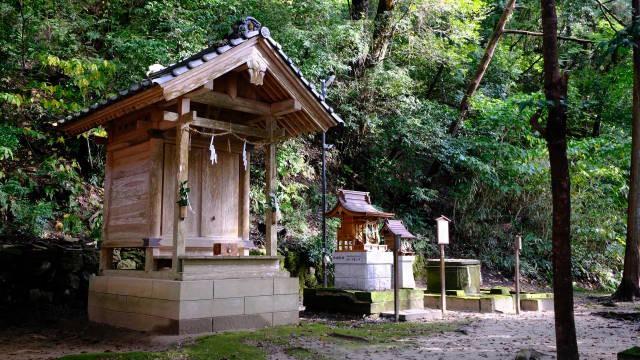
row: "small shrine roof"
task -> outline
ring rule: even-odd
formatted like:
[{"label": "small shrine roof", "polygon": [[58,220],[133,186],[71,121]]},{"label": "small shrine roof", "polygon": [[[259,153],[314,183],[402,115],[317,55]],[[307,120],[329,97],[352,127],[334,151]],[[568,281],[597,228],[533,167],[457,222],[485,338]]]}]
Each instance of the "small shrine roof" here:
[{"label": "small shrine roof", "polygon": [[343,212],[353,216],[369,217],[388,218],[393,217],[394,213],[383,212],[374,207],[371,203],[369,192],[365,192],[342,189],[338,191],[338,202],[334,207],[334,208],[325,214],[329,217],[339,217]]},{"label": "small shrine roof", "polygon": [[416,238],[413,234],[408,231],[401,220],[387,219],[383,227],[382,231],[388,231],[395,236],[399,236],[406,239],[414,239]]}]

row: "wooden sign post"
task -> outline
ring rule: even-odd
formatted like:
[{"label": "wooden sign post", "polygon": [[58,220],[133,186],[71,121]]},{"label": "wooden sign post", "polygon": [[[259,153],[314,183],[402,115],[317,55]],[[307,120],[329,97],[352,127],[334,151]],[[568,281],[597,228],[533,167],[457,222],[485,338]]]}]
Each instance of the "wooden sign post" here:
[{"label": "wooden sign post", "polygon": [[440,270],[441,292],[441,307],[443,318],[446,313],[446,296],[445,273],[445,252],[444,254],[445,245],[449,245],[449,222],[452,221],[443,215],[436,219],[437,223],[437,229],[438,243],[440,246]]},{"label": "wooden sign post", "polygon": [[400,281],[399,274],[399,250],[401,242],[401,238],[398,234],[395,237],[395,242],[393,252],[394,259],[393,257],[394,268],[393,266],[394,274],[394,310],[395,322],[399,322],[400,318],[399,313],[399,305],[400,301],[399,296],[399,285]]},{"label": "wooden sign post", "polygon": [[516,314],[520,314],[520,256],[520,252],[522,248],[522,237],[519,233],[517,236],[516,234],[515,247],[514,245],[515,251],[515,293],[516,291],[515,298],[516,305],[515,308]]}]

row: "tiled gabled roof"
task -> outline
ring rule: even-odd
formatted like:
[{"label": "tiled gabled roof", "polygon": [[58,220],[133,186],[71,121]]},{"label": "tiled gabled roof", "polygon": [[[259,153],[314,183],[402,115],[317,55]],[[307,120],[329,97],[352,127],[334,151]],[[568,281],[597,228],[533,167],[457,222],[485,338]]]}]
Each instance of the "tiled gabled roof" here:
[{"label": "tiled gabled roof", "polygon": [[214,59],[219,55],[237,46],[254,37],[260,36],[264,38],[276,49],[278,54],[334,120],[339,123],[344,122],[335,111],[325,101],[312,83],[304,78],[300,70],[286,54],[282,49],[281,45],[271,38],[269,29],[261,25],[254,17],[248,17],[234,25],[233,31],[222,41],[163,69],[148,75],[146,79],[127,88],[119,91],[115,94],[92,105],[57,121],[54,125],[67,125],[105,107],[155,86],[163,84],[186,72]]},{"label": "tiled gabled roof", "polygon": [[339,217],[342,209],[352,215],[370,217],[391,217],[395,214],[381,211],[375,208],[371,203],[370,197],[368,192],[355,191],[351,190],[341,190],[338,191],[338,202],[333,209],[327,212],[326,215],[330,217]]},{"label": "tiled gabled roof", "polygon": [[408,231],[401,220],[395,220],[389,219],[385,221],[384,226],[382,230],[383,232],[388,231],[395,236],[399,236],[406,239],[413,239],[416,237]]}]

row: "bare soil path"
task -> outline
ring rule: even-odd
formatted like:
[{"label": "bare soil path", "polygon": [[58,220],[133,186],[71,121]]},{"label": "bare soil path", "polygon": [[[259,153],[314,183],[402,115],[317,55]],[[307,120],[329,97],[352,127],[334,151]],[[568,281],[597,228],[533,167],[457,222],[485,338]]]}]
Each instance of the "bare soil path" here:
[{"label": "bare soil path", "polygon": [[[419,359],[514,359],[519,350],[531,349],[543,354],[545,359],[555,358],[555,349],[553,313],[538,313],[524,312],[520,316],[501,314],[477,314],[449,312],[446,321],[467,323],[455,331],[438,333],[432,336],[405,337],[390,343],[380,344],[364,341],[335,340],[328,336],[318,338],[305,336],[291,337],[287,349],[300,349],[302,354],[316,354],[310,358],[339,359],[380,359],[384,360]],[[193,342],[194,337],[158,336],[94,325],[80,319],[59,321],[49,325],[0,326],[0,359],[52,359],[68,354],[103,352],[156,351],[180,348]],[[594,298],[580,297],[576,308],[576,321],[581,359],[615,359],[618,352],[633,346],[640,346],[640,306],[636,304],[608,304]],[[292,356],[280,347],[259,345],[268,353],[270,359],[293,359],[301,357]],[[337,318],[329,319],[316,316],[303,320],[303,324],[340,322],[348,320]],[[355,322],[368,322],[376,320],[366,319]]]}]

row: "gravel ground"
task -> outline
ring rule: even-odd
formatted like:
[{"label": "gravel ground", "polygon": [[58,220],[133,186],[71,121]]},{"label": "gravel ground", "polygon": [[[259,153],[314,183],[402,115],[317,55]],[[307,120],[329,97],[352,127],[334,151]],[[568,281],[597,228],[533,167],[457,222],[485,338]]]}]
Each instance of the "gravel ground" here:
[{"label": "gravel ground", "polygon": [[[523,312],[521,316],[500,314],[477,314],[449,312],[445,321],[463,321],[467,323],[456,331],[429,337],[407,338],[389,345],[350,343],[338,345],[334,342],[305,338],[296,338],[291,345],[308,349],[329,359],[379,359],[384,360],[417,359],[513,359],[521,349],[531,349],[543,354],[550,359],[555,358],[555,343],[553,313],[537,313]],[[0,359],[50,359],[73,353],[101,352],[158,351],[190,343],[194,337],[158,336],[89,324],[82,319],[60,321],[46,325],[0,326]],[[615,359],[618,352],[633,346],[640,346],[640,306],[633,304],[606,304],[594,298],[578,297],[576,309],[576,321],[581,359]],[[277,348],[266,348],[272,360],[291,359]],[[304,321],[325,321],[322,313]],[[330,321],[341,321],[341,317],[335,317]]]}]

